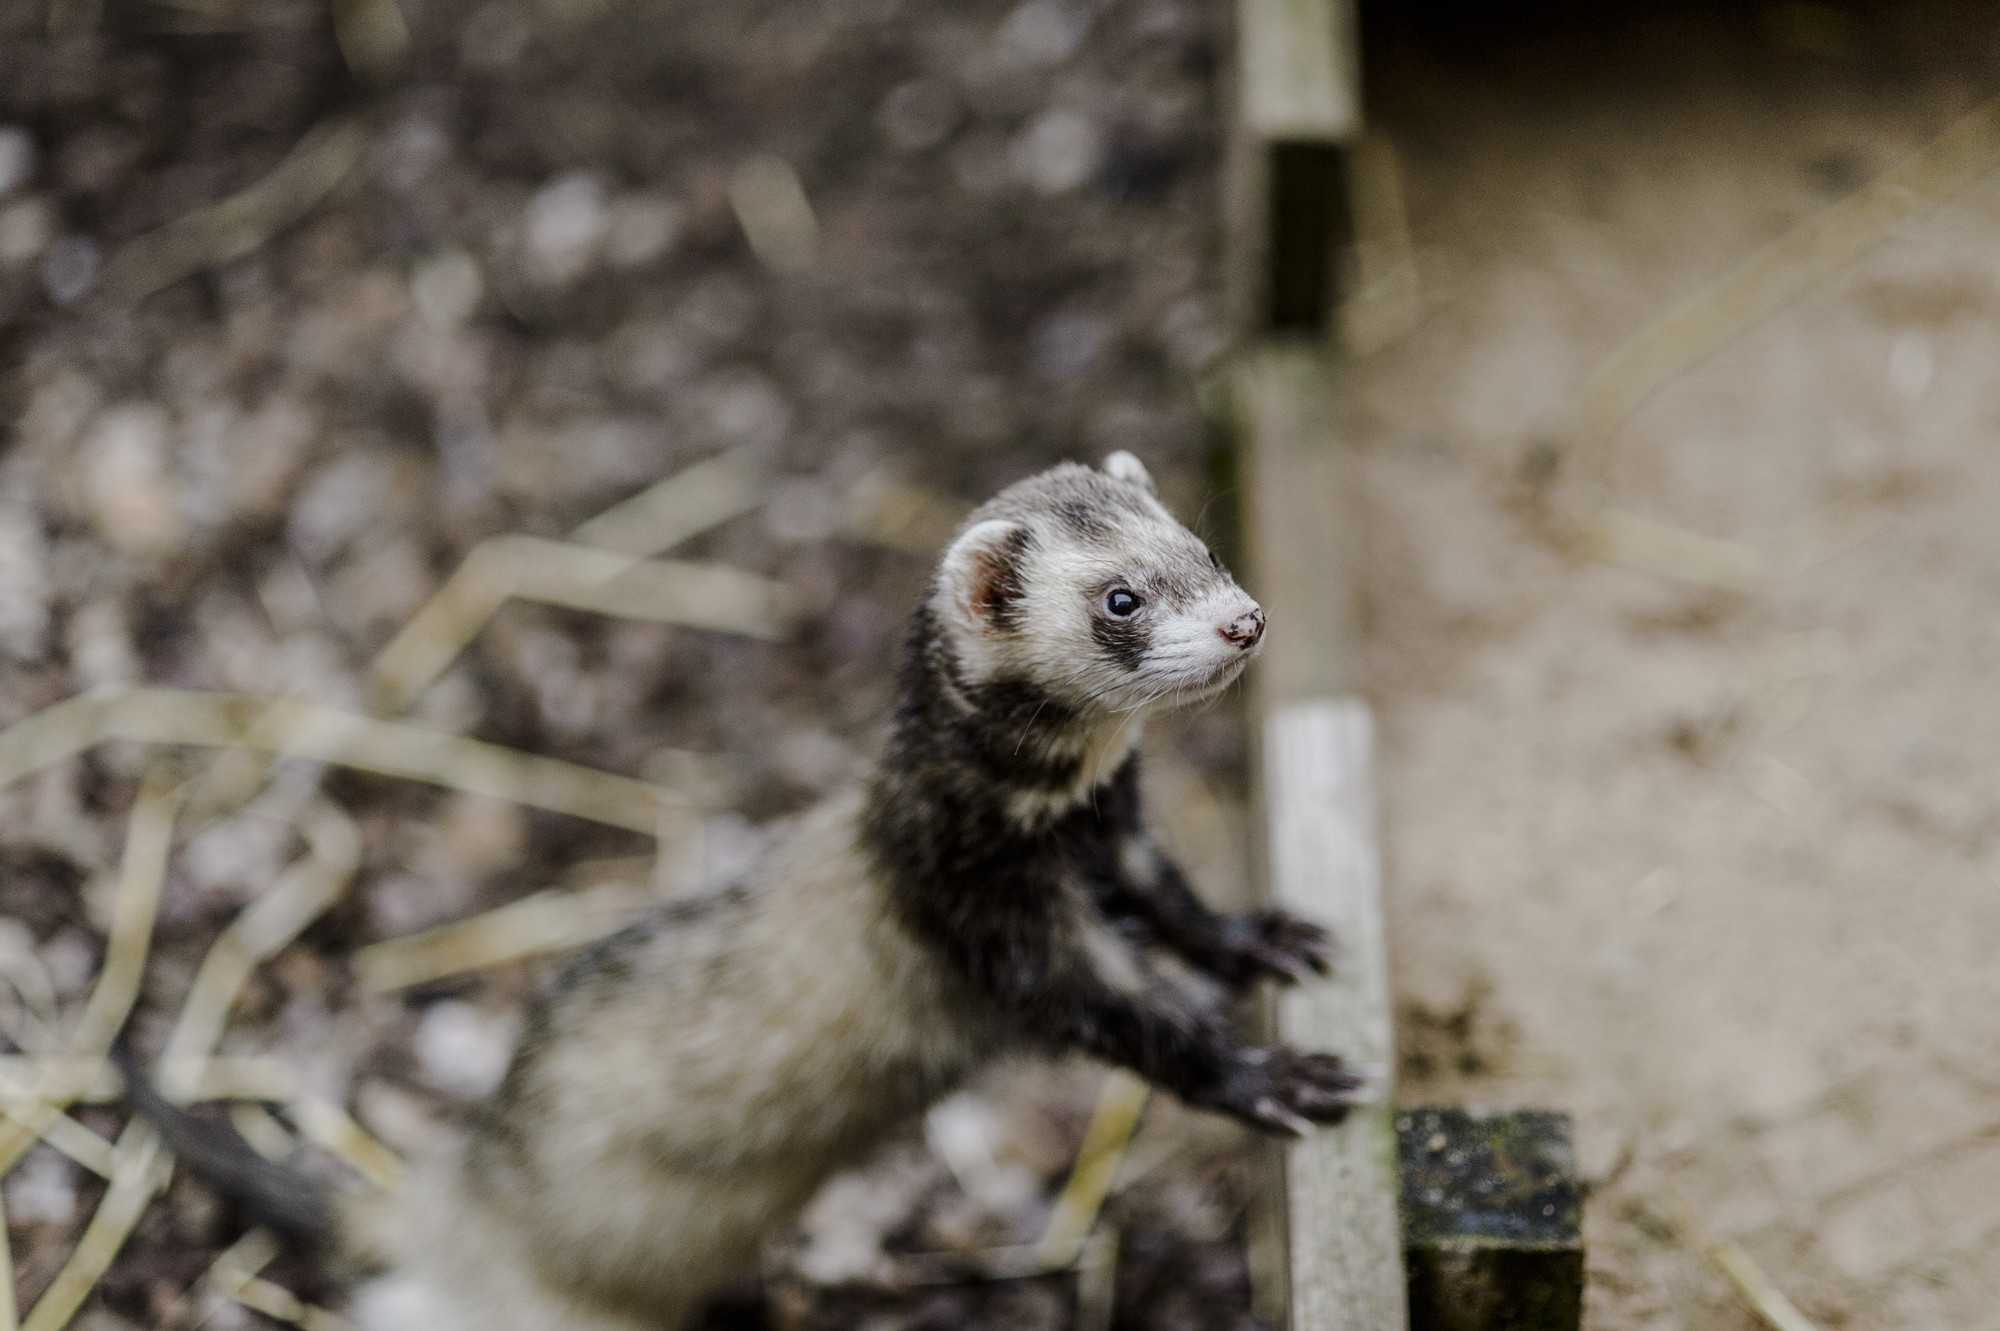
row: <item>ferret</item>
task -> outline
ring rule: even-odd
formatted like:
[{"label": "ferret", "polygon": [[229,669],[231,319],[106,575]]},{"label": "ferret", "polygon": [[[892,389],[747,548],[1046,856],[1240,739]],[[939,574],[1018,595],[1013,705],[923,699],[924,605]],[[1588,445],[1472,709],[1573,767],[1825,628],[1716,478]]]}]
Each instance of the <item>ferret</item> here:
[{"label": "ferret", "polygon": [[[1118,451],[1096,469],[1066,463],[1006,488],[959,528],[908,627],[890,736],[869,778],[795,820],[740,883],[660,908],[579,955],[535,1002],[508,1072],[455,1149],[420,1169],[404,1192],[395,1270],[361,1289],[354,1312],[371,1331],[672,1331],[717,1291],[754,1271],[764,1241],[797,1215],[824,1181],[1002,1054],[1080,1052],[1132,1070],[1190,1104],[1284,1135],[1341,1119],[1362,1085],[1335,1055],[1247,1044],[1211,1002],[1155,964],[1161,950],[1237,990],[1265,976],[1291,982],[1327,970],[1331,943],[1321,928],[1275,909],[1230,916],[1210,911],[1142,823],[1136,742],[1149,713],[1211,697],[1237,679],[1261,647],[1266,616],[1203,543],[1168,513],[1139,459]],[[218,1178],[219,1186],[279,1198],[265,1209],[310,1219],[332,1209],[282,1200],[300,1181]],[[155,1099],[134,1107],[159,1120],[178,1112]]]}]

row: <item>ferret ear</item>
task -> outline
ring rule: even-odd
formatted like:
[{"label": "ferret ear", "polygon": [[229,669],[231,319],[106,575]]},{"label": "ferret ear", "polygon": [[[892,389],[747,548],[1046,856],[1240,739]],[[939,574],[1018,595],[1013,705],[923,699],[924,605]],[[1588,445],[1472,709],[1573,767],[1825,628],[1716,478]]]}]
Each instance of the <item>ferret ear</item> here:
[{"label": "ferret ear", "polygon": [[1034,543],[1032,531],[1011,521],[995,519],[976,524],[959,535],[947,551],[940,566],[940,584],[945,610],[970,627],[983,631],[1013,632],[1018,626],[1018,608],[1026,590],[1025,560]]},{"label": "ferret ear", "polygon": [[1138,485],[1149,493],[1155,493],[1154,483],[1146,467],[1134,454],[1125,450],[1118,450],[1107,456],[1102,463],[1102,470],[1114,478]]}]

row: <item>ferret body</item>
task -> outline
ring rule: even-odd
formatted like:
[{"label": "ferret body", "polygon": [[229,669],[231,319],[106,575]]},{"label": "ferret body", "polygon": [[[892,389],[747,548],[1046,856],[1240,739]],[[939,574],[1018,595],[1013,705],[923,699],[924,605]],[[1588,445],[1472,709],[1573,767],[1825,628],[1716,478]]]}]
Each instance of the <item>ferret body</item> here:
[{"label": "ferret body", "polygon": [[675,904],[583,955],[535,1012],[509,1073],[464,1144],[420,1179],[403,1227],[410,1250],[358,1310],[368,1331],[603,1331],[674,1327],[705,1295],[753,1270],[764,1237],[801,1209],[824,1179],[971,1071],[999,1038],[946,1017],[958,1004],[919,944],[884,913],[878,878],[854,834],[865,803],[856,791],[804,817],[759,865],[750,885]]},{"label": "ferret body", "polygon": [[1013,486],[974,513],[953,541],[908,634],[891,737],[870,780],[795,820],[741,885],[669,905],[580,955],[535,1006],[509,1072],[461,1145],[412,1179],[395,1272],[363,1290],[355,1311],[371,1331],[671,1331],[712,1293],[753,1271],[763,1239],[793,1218],[832,1172],[860,1161],[886,1134],[1005,1051],[1080,1051],[1132,1069],[1190,1103],[1284,1133],[1340,1117],[1359,1087],[1334,1056],[1248,1046],[1219,1014],[1154,969],[1147,949],[1166,948],[1233,987],[1325,968],[1327,942],[1321,930],[1275,911],[1225,917],[1206,910],[1140,823],[1134,742],[1149,710],[1210,696],[1236,678],[1261,641],[1264,615],[1196,538],[1166,512],[1138,460],[1115,453],[1100,471],[1067,464]]}]

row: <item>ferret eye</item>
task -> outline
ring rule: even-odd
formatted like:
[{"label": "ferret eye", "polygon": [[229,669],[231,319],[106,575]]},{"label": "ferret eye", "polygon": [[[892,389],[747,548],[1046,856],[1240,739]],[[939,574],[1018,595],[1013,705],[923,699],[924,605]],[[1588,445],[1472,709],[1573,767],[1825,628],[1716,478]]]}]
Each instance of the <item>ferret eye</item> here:
[{"label": "ferret eye", "polygon": [[1112,591],[1106,596],[1105,607],[1110,614],[1120,617],[1126,617],[1136,612],[1143,603],[1140,597],[1129,589],[1121,588]]},{"label": "ferret eye", "polygon": [[1211,550],[1208,553],[1208,558],[1211,565],[1216,570],[1220,571],[1223,566],[1218,556]]}]

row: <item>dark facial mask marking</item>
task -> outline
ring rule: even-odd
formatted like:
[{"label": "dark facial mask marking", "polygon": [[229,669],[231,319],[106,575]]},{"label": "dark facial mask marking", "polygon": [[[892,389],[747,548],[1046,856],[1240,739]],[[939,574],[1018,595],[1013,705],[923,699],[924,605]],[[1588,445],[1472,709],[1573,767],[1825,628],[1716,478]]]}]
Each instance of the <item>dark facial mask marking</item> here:
[{"label": "dark facial mask marking", "polygon": [[1137,616],[1121,619],[1094,614],[1091,621],[1092,638],[1109,658],[1126,670],[1138,670],[1150,645],[1151,630],[1144,618]]}]

